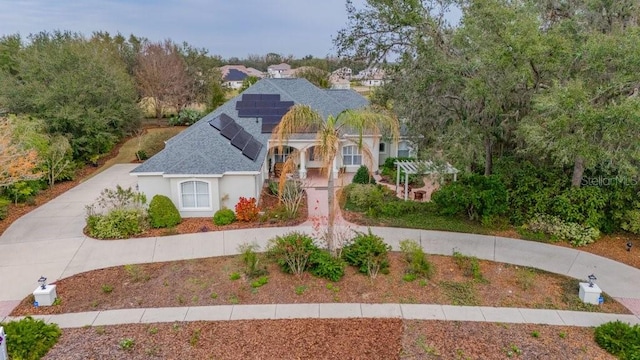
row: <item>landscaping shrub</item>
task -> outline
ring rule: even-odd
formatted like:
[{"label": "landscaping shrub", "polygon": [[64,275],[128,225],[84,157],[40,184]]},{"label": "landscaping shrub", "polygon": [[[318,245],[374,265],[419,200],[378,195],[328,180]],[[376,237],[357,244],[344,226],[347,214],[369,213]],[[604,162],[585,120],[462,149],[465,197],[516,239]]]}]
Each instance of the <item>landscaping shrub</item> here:
[{"label": "landscaping shrub", "polygon": [[245,221],[249,222],[257,219],[259,212],[256,199],[252,197],[250,198],[240,197],[238,202],[235,206],[236,219],[240,221]]},{"label": "landscaping shrub", "polygon": [[462,270],[464,275],[472,278],[479,281],[485,281],[481,271],[478,258],[474,256],[470,256],[464,255],[459,252],[454,250],[453,255],[454,260],[458,267]]},{"label": "landscaping shrub", "polygon": [[540,214],[530,220],[527,224],[523,226],[524,230],[535,232],[540,232],[549,235],[552,240],[557,240],[568,241],[574,246],[583,246],[592,243],[600,237],[600,233],[598,229],[592,227],[584,226],[576,223],[565,221],[556,216]]},{"label": "landscaping shrub", "polygon": [[193,109],[182,109],[176,116],[172,116],[168,121],[170,125],[175,126],[190,126],[202,118],[203,114],[198,111]]},{"label": "landscaping shrub", "polygon": [[214,214],[213,219],[214,224],[218,226],[222,226],[230,224],[236,221],[236,215],[231,209],[225,208],[219,210]]},{"label": "landscaping shrub", "polygon": [[148,159],[149,157],[145,151],[143,150],[137,150],[135,154],[137,159],[140,161],[143,161]]},{"label": "landscaping shrub", "polygon": [[607,203],[607,198],[602,189],[595,186],[586,186],[584,187],[571,187],[561,192],[552,198],[547,214],[554,215],[562,219],[567,222],[575,223],[594,228],[599,229],[603,222],[604,216],[604,209]]},{"label": "landscaping shrub", "polygon": [[7,350],[8,354],[11,359],[35,360],[42,358],[56,343],[62,332],[56,324],[47,324],[42,320],[36,320],[31,317],[27,317],[18,321],[14,321],[3,324],[5,331],[9,335],[6,340],[7,342]]},{"label": "landscaping shrub", "polygon": [[416,277],[421,277],[429,279],[433,276],[435,270],[433,264],[429,261],[420,244],[412,240],[404,240],[400,242],[400,249],[404,256],[407,267],[404,273],[415,276],[411,277],[414,281]]},{"label": "landscaping shrub", "polygon": [[22,203],[26,202],[31,199],[41,191],[46,185],[43,181],[37,180],[33,180],[31,181],[20,181],[10,185],[4,188],[4,193],[15,203]]},{"label": "landscaping shrub", "polygon": [[462,177],[459,181],[451,183],[442,187],[432,194],[432,201],[437,204],[440,210],[441,214],[449,216],[466,214],[470,220],[479,220],[483,217],[487,217],[504,214],[507,210],[507,189],[497,176],[485,176],[472,174],[474,175]]},{"label": "landscaping shrub", "polygon": [[152,199],[149,205],[148,212],[150,223],[153,228],[161,228],[172,227],[180,223],[182,219],[179,212],[171,200],[167,196],[161,195],[155,195]]},{"label": "landscaping shrub", "polygon": [[437,206],[435,203],[431,202],[405,201],[400,199],[394,199],[392,200],[385,200],[381,207],[377,209],[377,213],[369,212],[370,215],[389,217],[396,218],[401,217],[404,215],[418,213],[437,213]]},{"label": "landscaping shrub", "polygon": [[369,170],[367,166],[363,165],[361,165],[358,169],[354,176],[352,180],[352,183],[359,184],[375,184],[376,182]]},{"label": "landscaping shrub", "polygon": [[309,260],[310,261],[309,268],[310,271],[313,275],[327,279],[335,282],[340,280],[344,275],[345,262],[342,259],[333,257],[329,251],[322,249],[320,249],[312,253]]},{"label": "landscaping shrub", "polygon": [[270,240],[267,250],[268,256],[276,262],[284,272],[294,274],[300,276],[310,265],[310,258],[312,254],[320,250],[315,246],[311,237],[305,234],[297,232],[292,232],[282,236],[278,236]]},{"label": "landscaping shrub", "polygon": [[384,191],[378,186],[370,184],[351,184],[347,190],[347,201],[358,209],[356,210],[365,211],[372,209],[376,209],[382,206],[384,202]]},{"label": "landscaping shrub", "polygon": [[142,233],[147,228],[145,213],[140,209],[114,209],[103,215],[90,215],[87,219],[88,232],[90,236],[102,239],[116,239],[125,238]]},{"label": "landscaping shrub", "polygon": [[620,358],[618,359],[631,360],[640,359],[640,325],[636,325],[632,326],[617,320],[614,322],[609,322],[596,327],[595,332],[595,340],[598,345],[610,353]]},{"label": "landscaping shrub", "polygon": [[8,210],[10,202],[10,200],[2,198],[0,198],[0,220],[4,220],[7,216],[8,214]]},{"label": "landscaping shrub", "polygon": [[297,215],[300,207],[304,198],[305,193],[302,184],[299,180],[287,180],[279,190],[279,199],[285,211],[286,218],[291,219],[295,218]]},{"label": "landscaping shrub", "polygon": [[626,231],[636,234],[640,234],[640,210],[628,210],[625,215],[624,221],[621,225],[621,228]]},{"label": "landscaping shrub", "polygon": [[356,238],[353,238],[351,243],[342,249],[342,258],[349,264],[358,268],[359,272],[375,276],[371,271],[377,269],[383,272],[387,270],[389,265],[387,253],[392,248],[384,242],[382,238],[372,233],[369,228],[368,233],[357,232]]},{"label": "landscaping shrub", "polygon": [[259,250],[259,246],[256,244],[243,244],[238,247],[238,249],[241,254],[241,259],[245,267],[245,274],[249,278],[255,278],[267,274],[266,267],[260,268],[259,265],[259,258],[257,252]]},{"label": "landscaping shrub", "polygon": [[267,186],[270,194],[275,196],[279,196],[278,195],[279,182],[278,181],[270,180],[269,180]]}]

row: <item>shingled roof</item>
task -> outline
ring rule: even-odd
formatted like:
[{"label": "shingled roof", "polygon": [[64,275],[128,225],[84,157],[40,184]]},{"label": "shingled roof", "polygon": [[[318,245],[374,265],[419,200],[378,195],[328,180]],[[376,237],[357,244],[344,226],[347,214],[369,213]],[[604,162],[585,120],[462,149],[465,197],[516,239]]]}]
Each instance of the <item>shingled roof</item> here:
[{"label": "shingled roof", "polygon": [[[219,175],[230,172],[260,171],[268,150],[267,144],[271,134],[262,134],[261,118],[239,117],[235,104],[242,99],[242,94],[230,100],[179,134],[169,140],[163,150],[133,170],[131,174],[200,175]],[[366,99],[352,90],[322,90],[304,79],[296,78],[292,79],[262,79],[243,92],[243,94],[279,94],[281,101],[292,101],[296,104],[305,104],[317,111],[325,118],[330,115],[336,116],[344,110],[365,107],[368,103]],[[208,122],[223,113],[229,116],[264,146],[254,162],[245,156],[214,128]]]}]

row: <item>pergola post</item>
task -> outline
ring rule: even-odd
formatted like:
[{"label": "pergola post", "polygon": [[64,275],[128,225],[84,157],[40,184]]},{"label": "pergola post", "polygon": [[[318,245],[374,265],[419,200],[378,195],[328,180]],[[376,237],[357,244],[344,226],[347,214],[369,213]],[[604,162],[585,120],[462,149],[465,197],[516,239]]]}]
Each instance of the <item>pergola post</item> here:
[{"label": "pergola post", "polygon": [[408,199],[408,179],[409,173],[407,172],[405,172],[405,179],[404,196],[404,200],[407,201]]},{"label": "pergola post", "polygon": [[398,191],[400,180],[400,168],[398,163],[397,161],[395,162],[397,170],[396,188],[396,193],[397,195]]}]

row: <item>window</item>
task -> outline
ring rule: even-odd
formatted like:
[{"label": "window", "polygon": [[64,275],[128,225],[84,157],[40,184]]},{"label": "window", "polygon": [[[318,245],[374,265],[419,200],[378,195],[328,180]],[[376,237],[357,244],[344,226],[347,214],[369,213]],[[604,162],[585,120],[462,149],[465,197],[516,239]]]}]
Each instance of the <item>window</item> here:
[{"label": "window", "polygon": [[207,182],[199,181],[188,181],[180,183],[181,200],[182,208],[211,208],[210,204],[209,185]]},{"label": "window", "polygon": [[362,165],[362,155],[360,150],[354,145],[349,145],[351,146],[346,146],[342,148],[343,161],[343,165],[347,166],[350,165]]},{"label": "window", "polygon": [[275,163],[282,163],[286,161],[289,155],[293,152],[293,148],[286,146],[282,148],[282,153],[280,153],[280,148],[278,147],[277,146],[274,150],[274,159]]},{"label": "window", "polygon": [[309,161],[320,161],[322,160],[321,155],[320,153],[316,151],[316,147],[314,145],[312,148],[311,146],[308,150]]},{"label": "window", "polygon": [[398,146],[398,150],[397,157],[410,157],[411,150],[412,150],[408,143],[405,141],[401,141],[403,142],[399,142]]},{"label": "window", "polygon": [[382,142],[380,142],[379,145],[379,153],[385,153],[386,151],[386,144]]}]

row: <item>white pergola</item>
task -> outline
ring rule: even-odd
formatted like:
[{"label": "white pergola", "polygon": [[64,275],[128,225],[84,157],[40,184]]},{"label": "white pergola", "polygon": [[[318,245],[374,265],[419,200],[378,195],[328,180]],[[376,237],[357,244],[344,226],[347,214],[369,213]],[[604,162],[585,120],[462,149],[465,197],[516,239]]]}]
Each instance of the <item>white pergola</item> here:
[{"label": "white pergola", "polygon": [[404,171],[405,176],[404,183],[404,201],[408,200],[408,179],[409,175],[418,174],[431,174],[435,173],[444,174],[453,174],[453,180],[457,182],[457,176],[458,170],[448,163],[442,165],[438,165],[429,160],[399,160],[394,162],[397,168],[396,193],[400,185],[401,170]]}]

